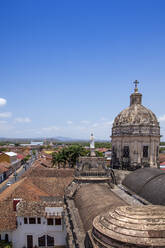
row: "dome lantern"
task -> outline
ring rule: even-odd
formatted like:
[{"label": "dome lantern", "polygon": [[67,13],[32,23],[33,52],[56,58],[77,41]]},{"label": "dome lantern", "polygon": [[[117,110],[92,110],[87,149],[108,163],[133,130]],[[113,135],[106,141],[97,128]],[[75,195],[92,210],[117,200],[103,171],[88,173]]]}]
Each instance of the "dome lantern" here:
[{"label": "dome lantern", "polygon": [[142,104],[142,94],[138,93],[138,87],[136,86],[140,83],[136,80],[133,82],[135,85],[134,93],[132,95],[131,93],[130,100],[130,106],[134,104]]}]

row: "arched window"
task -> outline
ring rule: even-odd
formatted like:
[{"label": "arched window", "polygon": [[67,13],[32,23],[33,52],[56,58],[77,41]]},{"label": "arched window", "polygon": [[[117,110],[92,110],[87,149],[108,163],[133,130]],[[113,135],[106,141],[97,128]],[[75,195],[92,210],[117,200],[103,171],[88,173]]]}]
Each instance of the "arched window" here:
[{"label": "arched window", "polygon": [[48,235],[47,236],[47,246],[54,246],[54,237],[52,237]]},{"label": "arched window", "polygon": [[46,246],[45,237],[45,235],[43,235],[43,236],[38,238],[38,243],[39,247]]}]

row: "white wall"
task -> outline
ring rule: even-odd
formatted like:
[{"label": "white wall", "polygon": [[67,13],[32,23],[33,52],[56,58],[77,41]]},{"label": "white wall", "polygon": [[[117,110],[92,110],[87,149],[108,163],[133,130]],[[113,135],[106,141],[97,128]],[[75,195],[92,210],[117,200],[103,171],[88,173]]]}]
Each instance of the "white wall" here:
[{"label": "white wall", "polygon": [[1,236],[1,240],[5,240],[5,235],[8,234],[8,239],[10,243],[12,240],[12,232],[8,231],[5,232],[0,232]]},{"label": "white wall", "polygon": [[[58,226],[54,225],[51,226],[47,225],[47,219],[43,218],[41,218],[41,224],[24,224],[24,218],[22,217],[17,217],[17,221],[18,225],[16,230],[11,233],[9,233],[10,238],[9,239],[13,244],[13,248],[22,248],[27,246],[27,235],[33,235],[33,246],[38,246],[38,238],[44,235],[48,235],[55,238],[54,239],[55,243],[54,246],[61,246],[66,244],[66,230],[65,225]],[[5,233],[4,236],[5,238]]]}]

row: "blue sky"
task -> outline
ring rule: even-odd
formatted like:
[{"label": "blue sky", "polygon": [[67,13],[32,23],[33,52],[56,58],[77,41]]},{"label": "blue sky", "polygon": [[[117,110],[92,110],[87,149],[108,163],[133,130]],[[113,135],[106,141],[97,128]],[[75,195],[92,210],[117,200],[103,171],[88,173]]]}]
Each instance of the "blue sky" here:
[{"label": "blue sky", "polygon": [[132,83],[137,78],[141,83],[138,90],[143,94],[143,104],[154,112],[160,121],[161,134],[165,136],[165,110],[164,106],[165,74],[165,0],[140,0],[136,1],[128,0],[85,0],[81,1],[73,0],[14,0],[1,0],[0,6],[0,97],[6,99],[6,102],[0,101],[0,137],[49,137],[62,136],[76,138],[88,138],[91,131],[94,131],[96,137],[100,139],[109,139],[112,123],[115,117],[121,110],[129,105],[129,96],[132,92],[134,87]]}]

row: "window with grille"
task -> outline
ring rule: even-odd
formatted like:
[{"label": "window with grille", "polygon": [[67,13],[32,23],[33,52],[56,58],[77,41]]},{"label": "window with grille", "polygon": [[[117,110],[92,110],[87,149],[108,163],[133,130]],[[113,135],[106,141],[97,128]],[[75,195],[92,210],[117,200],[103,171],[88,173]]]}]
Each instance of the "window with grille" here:
[{"label": "window with grille", "polygon": [[48,218],[47,221],[47,225],[53,225],[53,219],[52,218]]},{"label": "window with grille", "polygon": [[44,246],[46,246],[45,237],[45,235],[42,236],[38,238],[38,243],[39,247]]},{"label": "window with grille", "polygon": [[54,246],[54,237],[52,237],[48,235],[47,236],[47,246]]},{"label": "window with grille", "polygon": [[29,218],[29,224],[36,224],[36,219],[34,218]]},{"label": "window with grille", "polygon": [[61,218],[56,218],[55,221],[55,225],[61,225]]}]

